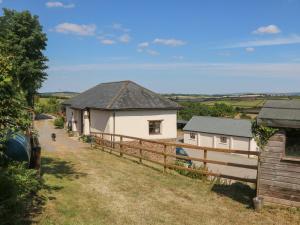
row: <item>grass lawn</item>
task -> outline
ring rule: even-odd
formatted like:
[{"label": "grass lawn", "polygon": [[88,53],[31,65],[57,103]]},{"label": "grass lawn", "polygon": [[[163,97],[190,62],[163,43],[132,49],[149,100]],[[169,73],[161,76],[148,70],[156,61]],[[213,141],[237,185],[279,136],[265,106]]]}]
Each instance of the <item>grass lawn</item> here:
[{"label": "grass lawn", "polygon": [[271,224],[299,224],[300,218],[300,211],[292,208],[288,209],[276,207],[265,207],[261,213],[255,212],[251,207],[251,201],[254,191],[246,185],[239,183],[231,185],[214,185],[178,175],[173,172],[163,174],[160,169],[144,165],[98,150],[83,149],[79,151],[63,151],[43,152],[42,165],[42,172],[47,186],[41,193],[47,198],[41,214],[31,215],[34,223],[47,225],[72,224],[114,224],[118,225],[151,224],[207,224],[212,225],[231,224],[260,224],[264,225]]}]

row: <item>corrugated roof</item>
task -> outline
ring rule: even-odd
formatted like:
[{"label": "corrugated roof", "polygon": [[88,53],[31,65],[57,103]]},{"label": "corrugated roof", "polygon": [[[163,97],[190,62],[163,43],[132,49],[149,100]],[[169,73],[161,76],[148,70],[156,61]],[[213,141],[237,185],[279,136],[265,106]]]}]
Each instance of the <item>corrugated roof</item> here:
[{"label": "corrugated roof", "polygon": [[252,137],[251,126],[251,121],[249,120],[240,119],[220,118],[216,117],[200,116],[194,116],[187,124],[183,129],[185,131],[191,131],[208,133],[215,134],[229,135],[232,136],[247,137],[251,138]]},{"label": "corrugated roof", "polygon": [[269,126],[278,127],[283,127],[300,128],[300,100],[268,100],[264,105],[257,118],[258,123],[260,124],[264,124]]},{"label": "corrugated roof", "polygon": [[62,104],[66,105],[70,105],[72,107],[81,109],[86,108],[96,108],[108,110],[114,110],[137,109],[179,109],[180,107],[178,104],[133,82],[131,81],[120,81],[118,82],[102,83],[68,100],[67,100]]}]

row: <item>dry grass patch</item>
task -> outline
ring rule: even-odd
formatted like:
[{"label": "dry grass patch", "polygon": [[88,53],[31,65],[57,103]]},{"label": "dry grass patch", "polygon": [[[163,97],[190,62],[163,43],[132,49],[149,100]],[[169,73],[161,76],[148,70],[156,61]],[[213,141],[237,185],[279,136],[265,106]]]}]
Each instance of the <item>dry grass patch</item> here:
[{"label": "dry grass patch", "polygon": [[290,209],[265,207],[261,213],[255,213],[251,207],[251,201],[254,191],[246,185],[239,183],[228,186],[211,184],[181,176],[171,172],[165,174],[158,168],[152,168],[115,155],[97,150],[82,149],[81,151],[63,151],[43,152],[43,176],[48,187],[58,187],[50,192],[45,189],[44,194],[49,198],[42,214],[38,215],[34,218],[37,224],[73,224],[114,224],[119,225],[130,224],[173,224],[206,224],[210,225],[231,224],[260,224],[264,225],[273,224],[299,224],[300,218],[300,211],[296,209]]}]

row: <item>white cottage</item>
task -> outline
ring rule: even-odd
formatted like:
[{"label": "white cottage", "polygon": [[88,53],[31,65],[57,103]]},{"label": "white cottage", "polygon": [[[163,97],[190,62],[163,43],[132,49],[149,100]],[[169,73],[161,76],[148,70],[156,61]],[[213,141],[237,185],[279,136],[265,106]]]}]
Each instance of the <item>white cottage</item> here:
[{"label": "white cottage", "polygon": [[223,118],[203,116],[194,116],[187,124],[183,129],[184,133],[184,143],[191,144],[206,147],[228,149],[233,149],[249,151],[258,151],[257,145],[252,135],[251,128],[251,121],[247,120]]},{"label": "white cottage", "polygon": [[66,109],[66,122],[71,127],[72,131],[80,135],[88,135],[92,132],[103,132],[131,136],[148,139],[175,139],[177,135],[176,123],[177,119],[177,111],[180,107],[178,104],[131,81],[118,81],[120,82],[102,83],[68,100],[63,103]]}]

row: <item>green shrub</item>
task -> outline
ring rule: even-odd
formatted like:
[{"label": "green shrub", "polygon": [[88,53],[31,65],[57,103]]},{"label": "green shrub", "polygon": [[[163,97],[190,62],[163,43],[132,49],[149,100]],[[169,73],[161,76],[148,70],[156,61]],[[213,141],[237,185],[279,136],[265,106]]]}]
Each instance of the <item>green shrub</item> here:
[{"label": "green shrub", "polygon": [[54,121],[54,126],[59,129],[63,129],[64,127],[64,118],[62,117],[57,117]]},{"label": "green shrub", "polygon": [[87,143],[91,143],[93,139],[93,137],[89,135],[82,135],[79,139],[84,142]]},{"label": "green shrub", "polygon": [[0,169],[0,224],[22,224],[22,220],[26,211],[32,207],[33,201],[35,195],[42,187],[42,180],[38,178],[36,170],[28,169],[25,163],[15,162],[9,162],[7,167]]},{"label": "green shrub", "polygon": [[[203,166],[196,166],[194,163],[191,168],[192,169],[199,171],[200,172],[193,171],[189,171],[181,169],[175,169],[175,171],[182,175],[195,179],[206,179],[207,177],[207,176],[204,172],[208,171],[206,170],[208,169]],[[187,167],[187,163],[181,160],[176,160],[175,163],[175,165],[183,167]]]}]

